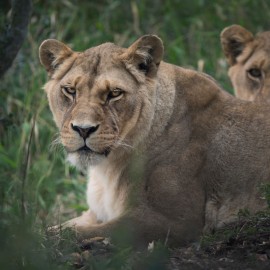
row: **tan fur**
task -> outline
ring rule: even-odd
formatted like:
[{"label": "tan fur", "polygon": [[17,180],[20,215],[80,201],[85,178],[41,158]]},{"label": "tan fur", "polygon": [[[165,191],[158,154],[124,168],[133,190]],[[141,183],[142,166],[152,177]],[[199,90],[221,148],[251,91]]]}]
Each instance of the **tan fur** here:
[{"label": "tan fur", "polygon": [[[159,239],[164,242],[167,236],[169,243],[182,243],[198,239],[203,230],[212,230],[236,219],[239,210],[247,208],[253,213],[267,206],[259,191],[260,184],[270,182],[270,118],[265,116],[270,113],[268,106],[242,101],[231,96],[219,88],[213,79],[203,74],[162,62],[163,48],[161,40],[155,36],[143,36],[127,49],[108,43],[89,49],[82,53],[70,53],[64,44],[54,40],[47,40],[40,46],[40,57],[51,77],[45,87],[54,119],[60,131],[62,143],[67,151],[69,160],[77,166],[88,171],[89,179],[87,197],[90,209],[80,217],[68,222],[63,226],[74,226],[80,237],[89,237],[98,235],[109,236],[116,229],[127,227],[132,236],[139,242],[147,242]],[[55,46],[69,52],[65,60],[56,68],[53,64],[59,52],[54,55]],[[84,129],[95,127],[85,141],[73,125]],[[74,97],[67,95],[63,86],[67,85],[76,90]],[[122,89],[123,93],[119,92],[114,99],[107,100],[115,89]],[[93,151],[78,150],[86,144]],[[54,56],[47,60],[47,55]]]},{"label": "tan fur", "polygon": [[[244,28],[238,25],[233,25],[224,29],[221,34],[221,42],[224,53],[230,66],[228,73],[234,88],[236,96],[244,100],[266,102],[270,102],[270,60],[269,56],[270,50],[270,32],[265,32],[259,33],[255,36],[250,32]],[[261,76],[252,76],[252,70],[257,69],[261,74]]]}]

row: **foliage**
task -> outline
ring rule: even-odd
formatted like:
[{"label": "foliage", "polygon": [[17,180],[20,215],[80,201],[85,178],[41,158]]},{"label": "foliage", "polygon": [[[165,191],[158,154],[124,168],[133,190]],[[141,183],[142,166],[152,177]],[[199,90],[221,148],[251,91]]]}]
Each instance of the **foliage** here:
[{"label": "foliage", "polygon": [[260,190],[262,194],[262,195],[265,199],[268,205],[269,208],[270,206],[270,184],[265,184],[260,186]]},{"label": "foliage", "polygon": [[126,1],[122,0],[79,1],[71,0],[34,0],[32,17],[27,38],[12,67],[1,82],[0,89],[0,232],[1,246],[0,263],[1,269],[61,269],[60,265],[55,265],[46,259],[51,253],[44,240],[43,229],[47,224],[55,223],[79,214],[86,206],[84,194],[85,186],[85,177],[66,164],[63,149],[53,147],[53,140],[57,138],[57,132],[47,105],[45,94],[41,89],[46,80],[46,73],[39,63],[38,56],[38,48],[43,39],[56,38],[65,42],[78,51],[94,46],[106,41],[111,41],[123,46],[127,46],[141,35],[148,33],[158,34],[164,41],[165,49],[165,60],[175,64],[205,71],[217,79],[224,88],[231,92],[231,86],[227,77],[227,68],[219,42],[220,31],[225,27],[235,23],[240,24],[254,32],[267,29],[270,4],[265,0],[219,0],[215,1],[205,0],[193,0],[189,1],[171,0]]}]

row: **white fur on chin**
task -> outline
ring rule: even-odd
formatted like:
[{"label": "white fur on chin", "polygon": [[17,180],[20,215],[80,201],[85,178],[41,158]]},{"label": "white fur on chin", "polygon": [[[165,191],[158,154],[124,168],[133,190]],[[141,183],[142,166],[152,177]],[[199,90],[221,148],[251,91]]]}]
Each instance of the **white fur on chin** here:
[{"label": "white fur on chin", "polygon": [[95,154],[91,155],[88,155],[80,154],[76,152],[72,153],[68,153],[67,157],[67,161],[72,165],[74,166],[79,170],[87,172],[88,168],[91,166],[95,166],[101,162],[101,161],[106,158],[102,155]]}]

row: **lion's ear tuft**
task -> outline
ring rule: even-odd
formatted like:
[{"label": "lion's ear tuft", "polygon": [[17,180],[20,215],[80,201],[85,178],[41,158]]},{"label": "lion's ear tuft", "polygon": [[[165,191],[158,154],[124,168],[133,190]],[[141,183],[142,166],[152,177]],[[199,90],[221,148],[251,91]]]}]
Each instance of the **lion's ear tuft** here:
[{"label": "lion's ear tuft", "polygon": [[252,33],[247,30],[239,25],[233,25],[224,29],[221,33],[220,37],[223,50],[229,64],[229,65],[233,65],[236,63],[236,59],[242,52],[246,46],[249,42],[253,41],[254,37]]},{"label": "lion's ear tuft", "polygon": [[70,48],[63,43],[59,41],[53,39],[49,39],[44,41],[43,41],[39,49],[39,56],[41,64],[44,66],[50,76],[52,76],[54,72],[57,68],[60,65],[68,58],[74,53]]},{"label": "lion's ear tuft", "polygon": [[152,77],[156,74],[158,67],[163,57],[164,48],[163,45],[162,40],[158,37],[154,35],[146,35],[143,36],[133,43],[121,57],[124,62],[134,67],[138,70],[143,73],[147,76]]}]

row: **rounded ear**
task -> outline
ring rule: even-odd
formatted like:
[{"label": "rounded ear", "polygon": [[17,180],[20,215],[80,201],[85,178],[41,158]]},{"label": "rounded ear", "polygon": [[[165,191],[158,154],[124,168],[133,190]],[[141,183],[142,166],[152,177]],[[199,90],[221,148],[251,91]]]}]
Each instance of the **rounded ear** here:
[{"label": "rounded ear", "polygon": [[50,76],[52,76],[54,72],[57,68],[60,65],[68,58],[74,53],[70,48],[63,43],[59,41],[53,39],[49,39],[44,41],[43,41],[39,48],[39,56],[41,64],[44,66]]},{"label": "rounded ear", "polygon": [[158,36],[154,35],[146,35],[143,36],[133,43],[121,57],[124,62],[129,65],[135,66],[137,70],[142,72],[148,76],[154,76],[156,73],[159,65],[163,57],[164,49],[162,40]]},{"label": "rounded ear", "polygon": [[241,54],[243,50],[249,42],[253,40],[254,38],[253,34],[244,28],[239,25],[233,25],[224,29],[221,33],[220,37],[223,50],[228,62],[231,65],[235,65],[237,56]]}]

